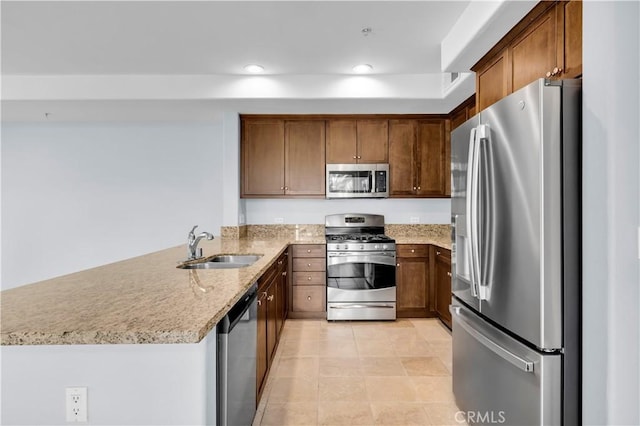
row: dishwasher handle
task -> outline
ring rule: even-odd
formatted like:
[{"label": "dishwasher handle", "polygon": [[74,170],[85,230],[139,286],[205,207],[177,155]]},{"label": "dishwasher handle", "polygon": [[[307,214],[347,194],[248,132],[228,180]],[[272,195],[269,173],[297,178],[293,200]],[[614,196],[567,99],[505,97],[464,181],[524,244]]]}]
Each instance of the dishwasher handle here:
[{"label": "dishwasher handle", "polygon": [[220,334],[227,334],[231,332],[238,322],[240,322],[248,311],[252,304],[256,302],[257,294],[257,283],[254,283],[242,297],[229,311],[221,320],[217,325],[217,332]]}]

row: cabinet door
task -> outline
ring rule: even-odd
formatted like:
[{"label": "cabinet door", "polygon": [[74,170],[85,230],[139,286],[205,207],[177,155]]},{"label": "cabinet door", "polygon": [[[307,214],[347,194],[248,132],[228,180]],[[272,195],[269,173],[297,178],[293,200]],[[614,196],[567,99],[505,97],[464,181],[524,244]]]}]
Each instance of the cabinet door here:
[{"label": "cabinet door", "polygon": [[277,279],[272,279],[265,291],[267,294],[266,302],[267,308],[267,350],[268,364],[271,365],[275,352],[277,341],[277,304],[276,300],[277,294]]},{"label": "cabinet door", "polygon": [[552,7],[539,18],[520,35],[514,40],[509,49],[510,53],[512,86],[510,93],[517,90],[535,80],[543,77],[555,68],[561,66],[558,53],[558,34],[556,8]]},{"label": "cabinet door", "polygon": [[369,120],[357,120],[357,163],[387,163],[389,160],[389,147],[388,120],[382,119],[373,119]]},{"label": "cabinet door", "polygon": [[558,6],[561,24],[564,28],[563,39],[561,44],[563,64],[562,78],[576,78],[582,75],[582,0],[562,1]]},{"label": "cabinet door", "polygon": [[290,195],[312,195],[325,196],[325,126],[324,121],[312,120],[310,121],[286,121],[285,126],[285,194]]},{"label": "cabinet door", "polygon": [[476,84],[477,96],[476,100],[477,110],[481,111],[509,94],[511,89],[510,75],[508,65],[508,51],[505,49],[484,66],[478,69],[476,75]]},{"label": "cabinet door", "polygon": [[242,196],[263,195],[284,195],[284,120],[273,120],[261,119],[259,120],[243,120],[242,125],[242,144],[241,148],[242,154]]},{"label": "cabinet door", "polygon": [[414,120],[389,120],[389,156],[390,178],[389,184],[391,197],[403,197],[415,195],[416,185],[416,151],[415,147],[416,135],[416,128]]},{"label": "cabinet door", "polygon": [[424,196],[445,196],[446,190],[446,182],[449,177],[447,171],[445,158],[446,156],[446,120],[421,120],[417,122],[417,147],[419,167],[419,171],[417,183],[417,194]]},{"label": "cabinet door", "polygon": [[428,245],[403,245],[397,245],[398,252],[396,276],[397,306],[397,317],[424,317],[429,316],[429,270]]},{"label": "cabinet door", "polygon": [[259,292],[258,297],[257,322],[257,362],[256,381],[257,401],[259,402],[265,382],[268,365],[267,342],[267,307],[266,294]]},{"label": "cabinet door", "polygon": [[326,164],[349,164],[357,162],[357,129],[355,120],[328,120],[326,123]]},{"label": "cabinet door", "polygon": [[435,263],[435,303],[436,311],[440,319],[451,329],[451,315],[449,310],[449,306],[451,302],[451,268],[450,251],[437,248],[436,250]]},{"label": "cabinet door", "polygon": [[275,292],[276,312],[277,312],[276,319],[276,324],[277,340],[279,340],[284,322],[286,318],[288,308],[287,305],[287,263],[286,256],[282,255],[277,262],[278,267],[277,274],[275,278],[277,287]]}]

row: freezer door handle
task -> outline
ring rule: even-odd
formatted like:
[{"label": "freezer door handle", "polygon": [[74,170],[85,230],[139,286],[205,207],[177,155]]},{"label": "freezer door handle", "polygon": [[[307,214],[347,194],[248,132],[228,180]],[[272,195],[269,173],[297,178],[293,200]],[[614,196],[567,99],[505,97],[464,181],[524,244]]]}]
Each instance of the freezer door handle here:
[{"label": "freezer door handle", "polygon": [[457,317],[457,322],[465,331],[488,349],[508,362],[525,372],[534,373],[534,363],[517,355],[502,347],[475,329],[472,325],[467,322],[461,314],[461,308],[456,306],[450,306],[450,312]]}]

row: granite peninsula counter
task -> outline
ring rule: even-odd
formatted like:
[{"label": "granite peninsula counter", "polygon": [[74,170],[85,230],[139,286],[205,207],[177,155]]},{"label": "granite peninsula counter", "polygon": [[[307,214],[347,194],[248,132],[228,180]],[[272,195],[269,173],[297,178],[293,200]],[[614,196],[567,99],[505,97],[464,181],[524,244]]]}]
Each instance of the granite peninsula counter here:
[{"label": "granite peninsula counter", "polygon": [[218,254],[242,253],[264,255],[251,266],[234,269],[189,270],[176,268],[186,257],[187,249],[184,245],[0,292],[1,316],[1,345],[117,344],[146,343],[198,343],[204,337],[288,246],[293,243],[325,243],[322,237],[297,240],[288,238],[250,239],[217,239],[199,242],[206,257]]},{"label": "granite peninsula counter", "polygon": [[[179,246],[0,292],[1,345],[137,344],[199,343],[250,287],[290,244],[325,244],[324,235],[297,238],[264,234],[248,238],[218,238],[199,242],[205,257],[230,253],[259,254],[264,255],[251,266],[234,269],[180,269],[175,267],[186,259],[186,245]],[[431,244],[450,249],[448,225],[390,225],[386,231],[400,244]]]}]

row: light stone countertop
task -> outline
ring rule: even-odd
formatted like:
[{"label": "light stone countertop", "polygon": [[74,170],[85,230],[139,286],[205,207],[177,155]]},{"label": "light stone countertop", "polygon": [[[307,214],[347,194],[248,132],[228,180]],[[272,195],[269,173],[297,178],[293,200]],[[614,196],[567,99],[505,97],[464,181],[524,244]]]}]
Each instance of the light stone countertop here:
[{"label": "light stone countertop", "polygon": [[176,247],[0,292],[1,345],[109,344],[154,343],[197,343],[207,334],[284,250],[291,243],[325,244],[323,237],[294,240],[285,238],[263,240],[241,239],[216,239],[199,243],[206,257],[218,254],[244,253],[263,254],[262,258],[249,267],[233,269],[177,269],[177,265],[186,258],[186,244]]},{"label": "light stone countertop", "polygon": [[[257,239],[253,238],[204,240],[200,242],[205,257],[231,253],[262,254],[262,258],[249,267],[233,269],[197,269],[189,270],[176,268],[186,257],[186,245],[179,246],[28,285],[0,292],[1,345],[111,344],[151,344],[196,343],[203,339],[255,281],[265,272],[289,244],[325,244],[324,235],[297,238],[278,237]],[[451,243],[443,236],[394,236],[398,244],[434,244],[450,250]]]}]

